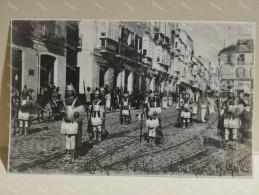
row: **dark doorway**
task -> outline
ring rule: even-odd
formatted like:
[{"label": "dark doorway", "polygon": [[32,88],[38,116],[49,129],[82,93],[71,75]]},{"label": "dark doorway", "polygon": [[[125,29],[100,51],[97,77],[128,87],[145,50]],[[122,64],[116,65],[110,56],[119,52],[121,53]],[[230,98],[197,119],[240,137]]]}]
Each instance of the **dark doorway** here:
[{"label": "dark doorway", "polygon": [[13,90],[17,90],[19,93],[20,95],[22,88],[22,50],[16,48],[12,48],[12,78],[12,88]]},{"label": "dark doorway", "polygon": [[103,87],[104,85],[104,79],[106,71],[106,68],[105,68],[101,66],[100,65],[99,79],[99,87]]},{"label": "dark doorway", "polygon": [[41,59],[40,74],[40,86],[44,86],[45,84],[50,82],[51,81],[55,82],[54,81],[54,65],[56,58],[50,55],[41,55]]},{"label": "dark doorway", "polygon": [[138,74],[134,74],[133,81],[133,92],[138,92],[139,90],[139,82],[140,76]]},{"label": "dark doorway", "polygon": [[158,92],[160,91],[160,80],[157,78],[155,78],[155,91]]},{"label": "dark doorway", "polygon": [[141,91],[146,91],[146,81],[144,76],[141,76]]},{"label": "dark doorway", "polygon": [[67,66],[66,71],[66,83],[69,84],[71,83],[74,87],[78,94],[79,90],[79,78],[80,68],[78,67],[73,67]]}]

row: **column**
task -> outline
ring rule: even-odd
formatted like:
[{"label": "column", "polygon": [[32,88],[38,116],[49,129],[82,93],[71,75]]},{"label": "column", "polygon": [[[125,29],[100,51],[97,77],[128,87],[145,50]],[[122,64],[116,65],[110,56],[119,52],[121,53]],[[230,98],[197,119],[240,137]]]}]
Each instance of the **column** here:
[{"label": "column", "polygon": [[146,86],[145,89],[146,87],[146,92],[149,92],[151,88],[151,78],[150,77],[146,77],[145,81],[146,79]]},{"label": "column", "polygon": [[112,68],[108,68],[108,69],[105,74],[104,77],[104,85],[108,85],[109,86],[109,90],[111,90],[114,86],[113,85],[114,71]]},{"label": "column", "polygon": [[123,70],[120,72],[119,73],[117,77],[117,82],[116,87],[120,87],[118,88],[124,89],[124,85],[125,81],[124,83],[125,77],[125,70]]},{"label": "column", "polygon": [[133,90],[133,72],[130,72],[130,73],[128,77],[128,83],[127,88],[129,92],[129,94],[132,94]]}]

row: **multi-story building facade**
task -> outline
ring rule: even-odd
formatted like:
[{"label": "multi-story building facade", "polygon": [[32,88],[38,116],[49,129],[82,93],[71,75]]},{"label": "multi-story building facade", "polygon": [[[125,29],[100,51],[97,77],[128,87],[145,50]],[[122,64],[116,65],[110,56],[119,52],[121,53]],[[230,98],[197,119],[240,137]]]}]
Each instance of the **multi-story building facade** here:
[{"label": "multi-story building facade", "polygon": [[[181,29],[177,27],[173,29],[172,33],[172,37],[173,45],[172,43],[173,59],[173,67],[172,65],[173,74],[174,78],[176,78],[178,86],[186,88],[190,88],[194,83],[194,75],[193,68],[197,68],[197,63],[193,62],[194,52],[193,45],[193,41],[189,35],[185,31]],[[176,86],[174,86],[173,91],[177,90],[176,89]]]},{"label": "multi-story building facade", "polygon": [[79,79],[80,93],[83,93],[84,87],[88,86],[94,88],[108,85],[110,89],[118,87],[131,93],[138,90],[145,91],[158,91],[169,90],[170,79],[171,57],[170,46],[171,30],[173,23],[165,22],[139,22],[117,21],[81,21],[79,25],[79,31],[81,39],[81,46],[80,51],[78,54],[78,66],[80,69],[80,75]]},{"label": "multi-story building facade", "polygon": [[240,94],[241,92],[248,91],[252,92],[253,86],[254,63],[254,41],[249,39],[247,40],[238,40],[236,45],[231,45],[221,50],[219,54],[219,63],[222,75],[221,90],[228,90],[231,86],[235,91],[236,95]]},{"label": "multi-story building facade", "polygon": [[[56,21],[52,20],[46,21],[29,20],[31,21],[16,20],[12,22],[12,87],[16,87],[20,93],[24,85],[34,90],[35,92],[33,98],[37,98],[37,93],[41,89],[39,88],[52,80],[60,89],[60,92],[62,96],[64,95],[67,78],[66,73],[78,72],[76,70],[77,58],[78,34],[77,21]],[[73,71],[69,71],[70,68],[73,68]]]},{"label": "multi-story building facade", "polygon": [[177,92],[177,86],[185,88],[190,88],[200,90],[205,90],[210,83],[211,75],[210,66],[199,58],[194,56],[194,52],[193,41],[187,32],[179,28],[177,23],[161,21],[142,21],[138,22],[122,21],[84,21],[15,21],[12,32],[13,36],[12,54],[13,79],[12,83],[21,91],[23,85],[27,85],[27,88],[31,88],[39,92],[39,88],[47,82],[53,81],[60,89],[61,94],[64,95],[66,83],[72,83],[80,94],[84,93],[86,87],[96,88],[108,85],[109,89],[118,88],[129,91],[130,94],[137,91],[170,92]]}]

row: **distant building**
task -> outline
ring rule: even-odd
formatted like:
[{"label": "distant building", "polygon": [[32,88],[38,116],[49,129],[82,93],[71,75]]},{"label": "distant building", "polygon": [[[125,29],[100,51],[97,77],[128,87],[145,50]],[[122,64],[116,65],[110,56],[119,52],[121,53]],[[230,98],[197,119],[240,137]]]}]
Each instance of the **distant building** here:
[{"label": "distant building", "polygon": [[247,91],[253,92],[253,85],[254,63],[254,41],[250,39],[241,39],[243,40],[238,40],[236,45],[231,45],[221,50],[219,54],[219,63],[221,70],[222,75],[221,86],[220,85],[221,90],[228,90],[231,86],[235,91],[236,95],[238,95],[242,92]]}]

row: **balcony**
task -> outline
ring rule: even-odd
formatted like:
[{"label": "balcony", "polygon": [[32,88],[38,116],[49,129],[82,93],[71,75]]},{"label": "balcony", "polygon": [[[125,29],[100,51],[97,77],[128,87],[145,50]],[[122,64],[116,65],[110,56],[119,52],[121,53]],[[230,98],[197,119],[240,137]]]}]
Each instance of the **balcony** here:
[{"label": "balcony", "polygon": [[180,37],[180,29],[176,29],[175,32],[175,37]]},{"label": "balcony", "polygon": [[159,32],[154,35],[154,40],[153,38],[154,42],[156,42],[157,44],[161,44],[161,46],[164,41],[164,37],[166,37],[160,32]]},{"label": "balcony", "polygon": [[152,58],[145,56],[146,57],[142,57],[142,61],[145,65],[146,64],[150,66],[152,66]]},{"label": "balcony", "polygon": [[115,54],[117,50],[118,44],[118,42],[108,37],[101,37],[100,39],[101,41],[100,52],[107,53]]},{"label": "balcony", "polygon": [[51,32],[48,33],[44,35],[42,35],[42,40],[45,41],[49,41],[60,44],[64,44],[64,39],[60,36],[55,33]]},{"label": "balcony", "polygon": [[165,59],[161,57],[162,58],[158,58],[157,60],[158,64],[162,65],[163,66],[170,66],[170,62]]},{"label": "balcony", "polygon": [[174,48],[173,50],[174,56],[178,57],[179,56],[181,55],[181,52],[179,48]]},{"label": "balcony", "polygon": [[41,32],[41,39],[44,41],[48,41],[59,44],[63,44],[65,43],[65,39],[64,38],[60,32],[61,31],[61,27],[59,25],[55,25],[54,29],[52,30],[46,29]]},{"label": "balcony", "polygon": [[170,40],[166,35],[163,40],[162,45],[164,48],[170,49]]},{"label": "balcony", "polygon": [[118,53],[117,57],[120,57],[125,58],[131,61],[142,62],[142,54],[138,52],[136,48],[128,46],[129,45],[125,45],[119,44],[117,48],[117,55]]}]

